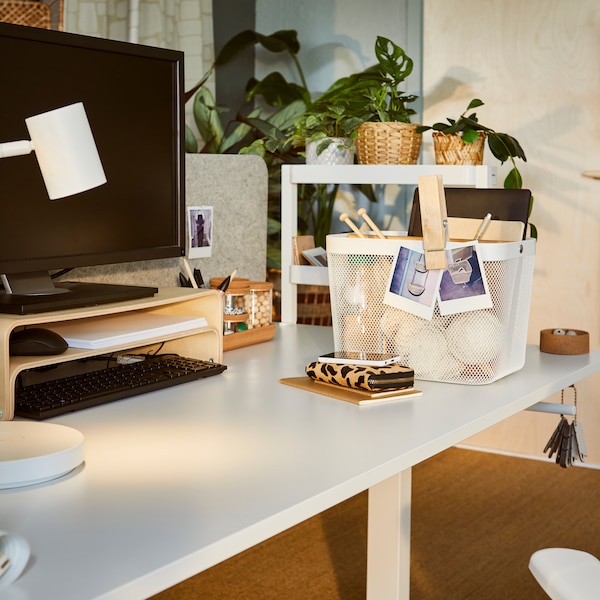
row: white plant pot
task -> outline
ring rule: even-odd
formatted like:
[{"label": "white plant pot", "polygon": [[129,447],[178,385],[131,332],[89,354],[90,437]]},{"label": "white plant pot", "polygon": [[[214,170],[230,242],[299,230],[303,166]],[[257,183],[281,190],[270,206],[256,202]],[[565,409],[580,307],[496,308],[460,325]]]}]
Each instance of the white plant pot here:
[{"label": "white plant pot", "polygon": [[326,149],[321,152],[321,154],[317,155],[317,149],[319,145],[323,140],[314,141],[306,143],[306,164],[311,165],[341,165],[354,164],[355,147],[347,148],[347,139],[343,138],[330,138],[333,140]]}]

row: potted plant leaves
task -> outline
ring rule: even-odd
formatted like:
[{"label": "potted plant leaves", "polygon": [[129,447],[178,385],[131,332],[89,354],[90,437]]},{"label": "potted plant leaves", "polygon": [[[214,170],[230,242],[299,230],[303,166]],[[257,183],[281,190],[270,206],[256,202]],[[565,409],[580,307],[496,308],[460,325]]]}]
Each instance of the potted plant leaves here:
[{"label": "potted plant leaves", "polygon": [[417,130],[417,125],[411,123],[411,117],[417,113],[409,105],[419,97],[405,92],[399,88],[412,72],[414,63],[401,47],[383,36],[378,36],[375,45],[375,52],[378,63],[362,73],[349,77],[348,92],[357,94],[364,107],[363,112],[369,115],[357,129],[357,150],[358,162],[362,164],[416,164],[420,153],[422,136]]},{"label": "potted plant leaves", "polygon": [[519,142],[511,135],[497,131],[481,124],[475,112],[468,114],[472,110],[485,104],[479,99],[472,99],[465,110],[457,119],[448,118],[446,122],[437,122],[430,126],[418,126],[418,132],[433,130],[433,139],[436,164],[453,164],[457,165],[482,164],[486,139],[489,148],[493,155],[503,163],[510,159],[513,165],[504,182],[504,188],[522,188],[522,178],[516,164],[516,157],[526,162],[526,155]]},{"label": "potted plant leaves", "polygon": [[341,103],[327,103],[317,100],[308,107],[305,113],[298,117],[295,121],[295,127],[292,142],[298,147],[305,147],[307,164],[353,164],[355,152],[354,142],[356,138],[356,130],[359,120],[347,114],[345,105]]}]

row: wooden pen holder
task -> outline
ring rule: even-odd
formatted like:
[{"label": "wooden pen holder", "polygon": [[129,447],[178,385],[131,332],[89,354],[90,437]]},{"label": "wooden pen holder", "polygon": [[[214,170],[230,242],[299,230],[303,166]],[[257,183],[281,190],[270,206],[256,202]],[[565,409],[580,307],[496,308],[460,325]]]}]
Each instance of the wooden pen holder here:
[{"label": "wooden pen holder", "polygon": [[[273,338],[276,332],[276,327],[272,322],[272,284],[265,282],[253,282],[243,278],[233,278],[224,293],[223,336],[223,350],[225,351],[267,341]],[[212,289],[217,289],[225,278],[211,278],[210,285]]]}]

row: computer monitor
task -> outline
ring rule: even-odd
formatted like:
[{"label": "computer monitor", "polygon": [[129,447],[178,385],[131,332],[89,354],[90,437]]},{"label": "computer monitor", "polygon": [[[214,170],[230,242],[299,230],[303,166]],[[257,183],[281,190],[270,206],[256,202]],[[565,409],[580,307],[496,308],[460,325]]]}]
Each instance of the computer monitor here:
[{"label": "computer monitor", "polygon": [[90,305],[152,295],[157,289],[149,287],[56,283],[55,289],[48,291],[49,273],[77,267],[179,257],[185,253],[184,130],[183,52],[29,27],[0,23],[0,80],[2,87],[0,110],[0,142],[29,139],[25,118],[78,102],[83,103],[107,180],[106,184],[57,200],[50,200],[34,154],[0,159],[0,272],[5,282],[14,281],[18,290],[0,292],[0,312],[23,314]]}]

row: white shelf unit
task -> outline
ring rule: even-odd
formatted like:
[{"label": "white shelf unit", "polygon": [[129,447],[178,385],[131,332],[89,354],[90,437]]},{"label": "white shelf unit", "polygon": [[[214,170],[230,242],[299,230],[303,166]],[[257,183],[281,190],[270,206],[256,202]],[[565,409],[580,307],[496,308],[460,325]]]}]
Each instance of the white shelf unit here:
[{"label": "white shelf unit", "polygon": [[[149,346],[164,343],[162,352],[173,352],[192,358],[222,362],[223,356],[222,336],[223,318],[222,297],[217,290],[196,290],[184,288],[161,288],[158,294],[150,298],[75,309],[20,316],[0,315],[0,403],[0,421],[14,418],[14,392],[18,374],[25,370],[78,360],[100,355],[133,350],[142,351]],[[107,348],[91,350],[75,348],[69,348],[62,354],[51,356],[10,356],[9,349],[10,332],[21,326],[35,325],[52,329],[52,325],[82,319],[101,319],[119,314],[201,316],[206,319],[207,326],[158,337],[152,335],[134,343],[121,343]]]},{"label": "white shelf unit", "polygon": [[281,322],[286,323],[295,323],[297,318],[297,301],[296,296],[298,284],[328,286],[328,271],[320,267],[293,265],[292,237],[297,234],[298,206],[298,184],[308,183],[317,184],[381,184],[414,185],[420,176],[441,175],[445,186],[456,186],[485,188],[494,186],[496,182],[496,168],[489,166],[405,165],[356,165],[336,166],[282,165],[281,176],[281,262],[282,266],[281,289]]}]

